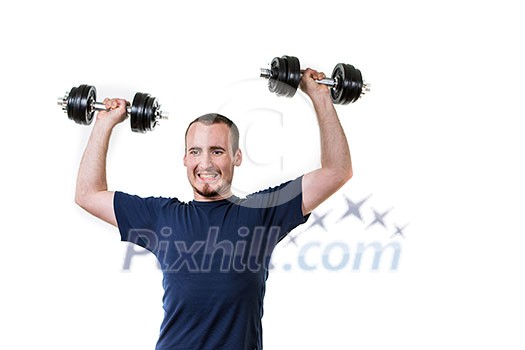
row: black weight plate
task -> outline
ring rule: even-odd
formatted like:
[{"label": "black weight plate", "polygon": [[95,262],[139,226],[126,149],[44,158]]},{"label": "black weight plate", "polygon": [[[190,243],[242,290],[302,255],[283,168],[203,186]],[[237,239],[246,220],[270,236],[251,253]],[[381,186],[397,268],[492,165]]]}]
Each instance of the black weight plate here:
[{"label": "black weight plate", "polygon": [[279,64],[280,58],[276,57],[271,61],[270,68],[271,73],[269,79],[274,80],[275,80],[278,78],[279,72]]},{"label": "black weight plate", "polygon": [[301,77],[300,66],[299,60],[295,57],[289,56],[283,56],[282,58],[286,63],[287,71],[284,82],[281,89],[281,95],[287,97],[293,97],[295,94],[299,85]]},{"label": "black weight plate", "polygon": [[149,95],[145,93],[142,93],[142,101],[140,106],[139,104],[139,112],[137,116],[138,120],[137,125],[138,123],[139,128],[136,132],[144,133],[146,131],[145,118],[145,111],[147,102],[149,98]]},{"label": "black weight plate", "polygon": [[287,56],[288,60],[288,84],[294,88],[294,89],[298,89],[301,79],[300,63],[298,58],[296,57],[291,56]]},{"label": "black weight plate", "polygon": [[149,110],[151,109],[150,105],[152,101],[152,97],[148,94],[145,99],[141,122],[140,121],[141,128],[140,132],[144,133],[148,131],[149,129],[149,113],[151,113]]},{"label": "black weight plate", "polygon": [[146,103],[150,95],[139,92],[138,91],[133,99],[133,103],[131,106],[131,130],[135,132],[139,132],[141,133],[145,132],[144,117],[144,110],[146,106]]},{"label": "black weight plate", "polygon": [[159,102],[158,102],[157,98],[153,97],[151,97],[152,101],[151,111],[152,110],[149,120],[150,120],[150,129],[148,130],[152,130],[156,127],[157,123],[157,112],[160,106]]},{"label": "black weight plate", "polygon": [[363,82],[362,75],[359,69],[354,68],[355,70],[355,77],[353,81],[356,87],[355,86],[356,92],[355,97],[353,101],[354,102],[358,100],[360,98],[362,91]]},{"label": "black weight plate", "polygon": [[76,88],[74,95],[72,96],[71,103],[71,118],[75,123],[80,124],[79,117],[78,118],[79,110],[80,99],[83,89],[83,85],[81,85]]},{"label": "black weight plate", "polygon": [[136,124],[137,120],[136,119],[137,109],[137,105],[139,98],[140,100],[140,96],[139,94],[135,94],[131,105],[130,112],[130,125],[133,132],[135,130],[137,126]]},{"label": "black weight plate", "polygon": [[73,87],[70,91],[67,98],[66,104],[66,108],[67,114],[69,119],[74,120],[74,114],[73,109],[74,105],[74,101],[76,97],[77,87]]},{"label": "black weight plate", "polygon": [[286,93],[284,86],[286,81],[287,75],[287,65],[286,61],[282,58],[277,57],[273,59],[271,63],[272,77],[269,82],[269,87],[270,91],[276,93],[279,97]]},{"label": "black weight plate", "polygon": [[155,119],[154,111],[153,109],[153,105],[156,99],[149,94],[147,94],[147,99],[144,107],[143,118],[143,132],[145,132],[153,130]]},{"label": "black weight plate", "polygon": [[90,106],[89,105],[89,97],[90,87],[86,85],[84,85],[82,90],[82,94],[80,96],[80,104],[77,106],[79,107],[78,114],[78,121],[79,123],[84,125],[88,124]]},{"label": "black weight plate", "polygon": [[331,94],[333,102],[337,104],[348,104],[356,101],[360,96],[362,84],[362,79],[360,71],[356,69],[351,65],[342,63],[338,63],[335,67],[331,77],[338,80],[338,86],[331,89]]},{"label": "black weight plate", "polygon": [[144,94],[140,93],[143,95],[141,100],[141,104],[138,108],[139,113],[138,111],[136,118],[137,118],[137,123],[138,127],[136,130],[132,130],[135,132],[144,133],[145,131],[144,115],[145,111],[146,104],[148,100],[148,98],[147,94]]},{"label": "black weight plate", "polygon": [[130,123],[132,131],[134,131],[138,128],[137,121],[138,105],[139,101],[141,98],[141,94],[137,93],[134,96],[131,107],[130,112]]},{"label": "black weight plate", "polygon": [[292,93],[289,85],[288,84],[289,73],[288,66],[288,59],[284,56],[282,57],[281,58],[281,64],[282,70],[279,72],[284,74],[283,75],[279,77],[279,80],[277,86],[278,88],[276,92],[278,96],[287,97],[292,97],[294,93]]},{"label": "black weight plate", "polygon": [[282,68],[281,73],[284,73],[279,78],[278,89],[276,92],[278,96],[282,96],[287,97],[289,93],[288,82],[287,84],[288,78],[288,61],[286,56],[284,56],[280,58],[280,64]]},{"label": "black weight plate", "polygon": [[332,99],[335,104],[341,104],[343,92],[344,77],[343,76],[343,69],[342,64],[337,64],[334,68],[333,72],[332,73],[332,79],[336,79],[338,83],[337,86],[331,89],[330,90],[331,95]]},{"label": "black weight plate", "polygon": [[355,94],[354,83],[353,85],[354,73],[355,69],[351,66],[345,64],[341,64],[343,71],[343,79],[344,85],[343,83],[342,100],[342,104],[348,104],[352,102]]},{"label": "black weight plate", "polygon": [[347,103],[352,103],[356,101],[359,97],[361,93],[362,83],[362,77],[360,71],[355,68],[355,67],[351,65],[345,64],[345,69],[347,73],[349,88],[347,91],[346,99]]},{"label": "black weight plate", "polygon": [[278,72],[278,76],[277,80],[280,82],[286,82],[288,70],[287,72],[287,60],[284,58],[282,57],[277,59],[279,69]]},{"label": "black weight plate", "polygon": [[144,124],[145,128],[144,131],[149,131],[153,130],[156,121],[155,120],[155,111],[154,107],[156,100],[154,97],[149,96],[146,106],[144,114]]},{"label": "black weight plate", "polygon": [[92,107],[92,103],[97,100],[96,99],[96,90],[94,86],[91,86],[88,85],[84,88],[83,97],[82,96],[83,102],[85,97],[86,107],[84,115],[84,119],[82,120],[82,124],[86,125],[90,125],[93,119],[95,113],[95,109],[93,108]]},{"label": "black weight plate", "polygon": [[278,82],[276,80],[272,79],[271,78],[268,82],[268,87],[270,92],[275,92],[277,88],[277,84]]},{"label": "black weight plate", "polygon": [[153,120],[152,131],[157,125],[157,121],[158,123],[157,116],[158,111],[159,113],[160,104],[157,98],[154,98],[153,109]]},{"label": "black weight plate", "polygon": [[131,108],[130,115],[130,122],[132,131],[137,132],[142,132],[142,117],[144,109],[144,105],[147,95],[142,93],[137,92],[134,97]]},{"label": "black weight plate", "polygon": [[[97,101],[97,91],[95,87],[93,86],[91,86],[90,99],[90,106]],[[93,107],[91,110],[91,118],[89,122],[90,124],[93,118],[95,113],[95,109]]]},{"label": "black weight plate", "polygon": [[285,96],[285,98],[288,94],[287,80],[288,76],[288,64],[287,59],[281,57],[280,62],[280,67],[281,67],[277,85],[277,90],[276,92],[278,96]]},{"label": "black weight plate", "polygon": [[277,86],[276,82],[278,81],[279,77],[284,75],[280,72],[282,69],[280,61],[282,60],[278,57],[275,57],[271,62],[270,68],[272,73],[268,84],[269,89],[271,92],[275,92],[277,88]]},{"label": "black weight plate", "polygon": [[83,102],[82,100],[85,88],[88,86],[84,84],[83,84],[79,86],[78,86],[75,97],[73,101],[73,120],[78,124],[83,124],[83,122],[82,122],[85,118],[85,112],[83,109]]}]

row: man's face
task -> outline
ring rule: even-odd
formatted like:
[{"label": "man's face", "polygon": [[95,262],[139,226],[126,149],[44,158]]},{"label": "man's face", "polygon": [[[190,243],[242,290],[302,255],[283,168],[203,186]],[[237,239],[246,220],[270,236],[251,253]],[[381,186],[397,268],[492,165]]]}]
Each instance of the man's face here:
[{"label": "man's face", "polygon": [[186,152],[184,158],[184,164],[187,169],[187,174],[189,181],[193,188],[195,200],[206,201],[212,201],[227,198],[231,196],[231,184],[235,166],[240,166],[242,159],[240,149],[233,153],[229,127],[223,123],[207,125],[197,122],[190,126],[187,134],[186,143]]}]

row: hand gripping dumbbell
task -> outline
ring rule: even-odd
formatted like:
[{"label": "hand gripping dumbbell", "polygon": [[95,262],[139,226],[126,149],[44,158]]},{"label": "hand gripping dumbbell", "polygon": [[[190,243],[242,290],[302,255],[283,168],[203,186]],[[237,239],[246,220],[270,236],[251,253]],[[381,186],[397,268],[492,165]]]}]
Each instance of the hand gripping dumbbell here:
[{"label": "hand gripping dumbbell", "polygon": [[[321,80],[317,80],[317,83],[329,86],[332,99],[335,104],[348,104],[354,102],[370,90],[369,84],[363,82],[361,72],[352,65],[343,63],[339,63],[334,68],[331,78],[326,78]],[[301,75],[305,72],[300,67],[300,63],[298,58],[291,56],[284,56],[280,57],[275,57],[271,62],[269,69],[262,68],[260,76],[269,80],[268,85],[270,91],[275,93],[279,96],[292,97],[295,95],[301,79]]]},{"label": "hand gripping dumbbell", "polygon": [[[96,101],[96,90],[94,86],[86,85],[71,88],[70,93],[66,93],[64,97],[58,99],[57,104],[62,107],[63,111],[67,113],[69,119],[73,120],[78,124],[87,125],[91,124],[95,111],[100,110],[107,110],[104,104]],[[160,109],[160,105],[157,99],[146,93],[137,92],[134,97],[132,104],[127,106],[127,113],[130,118],[130,122],[132,131],[143,133],[153,130],[160,119],[168,119],[168,114]]]}]

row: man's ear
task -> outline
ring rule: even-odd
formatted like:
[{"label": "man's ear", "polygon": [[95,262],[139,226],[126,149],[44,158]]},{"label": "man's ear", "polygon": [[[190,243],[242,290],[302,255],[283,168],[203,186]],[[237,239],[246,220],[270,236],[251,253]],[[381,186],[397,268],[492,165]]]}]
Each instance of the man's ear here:
[{"label": "man's ear", "polygon": [[183,158],[183,164],[186,168],[187,166],[187,162],[186,151]]},{"label": "man's ear", "polygon": [[235,154],[234,159],[234,165],[236,166],[240,166],[242,162],[242,153],[240,149],[238,149]]}]

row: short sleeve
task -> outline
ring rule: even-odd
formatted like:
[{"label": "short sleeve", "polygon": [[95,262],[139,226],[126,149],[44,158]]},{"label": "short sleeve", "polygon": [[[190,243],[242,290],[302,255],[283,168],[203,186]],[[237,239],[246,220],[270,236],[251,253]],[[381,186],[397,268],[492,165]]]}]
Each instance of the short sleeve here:
[{"label": "short sleeve", "polygon": [[306,222],[310,214],[303,215],[302,210],[302,176],[294,180],[286,182],[280,185],[254,194],[247,197],[244,205],[261,209],[263,222],[266,227],[280,227],[279,241],[283,238],[292,230],[299,225]]},{"label": "short sleeve", "polygon": [[151,197],[143,198],[135,195],[131,195],[116,191],[114,198],[114,209],[116,218],[122,241],[127,241],[136,244],[153,252],[157,246],[156,242],[158,241],[156,229],[161,207],[169,199],[157,197]]}]

